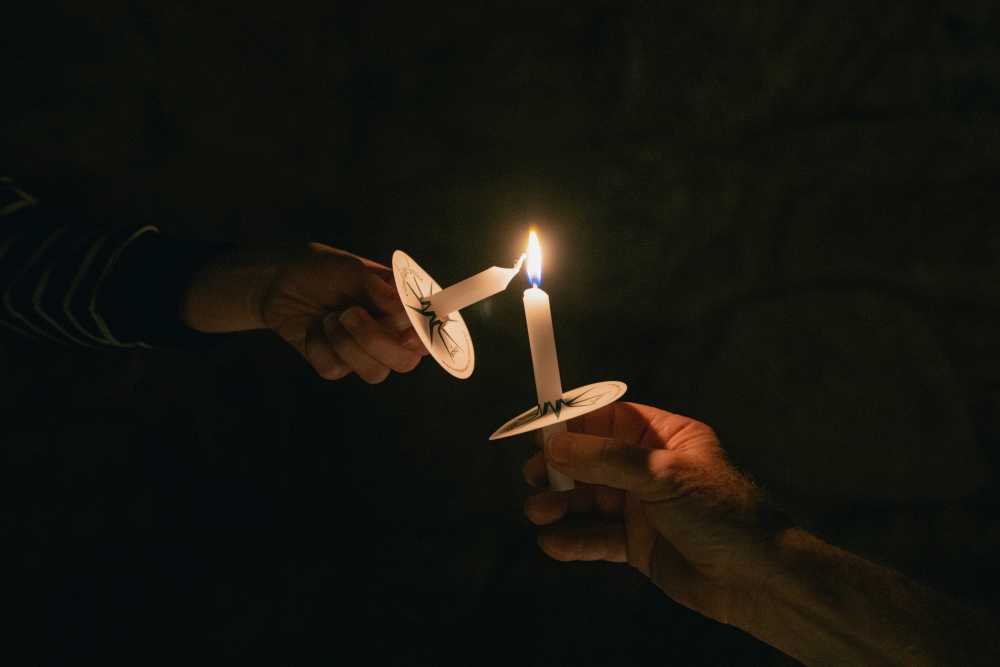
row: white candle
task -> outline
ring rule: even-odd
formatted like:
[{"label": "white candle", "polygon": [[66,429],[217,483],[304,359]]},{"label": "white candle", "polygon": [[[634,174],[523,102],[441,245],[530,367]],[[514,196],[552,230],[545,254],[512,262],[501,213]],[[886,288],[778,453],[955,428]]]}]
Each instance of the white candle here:
[{"label": "white candle", "polygon": [[443,320],[447,315],[457,312],[466,307],[504,290],[519,271],[524,258],[523,254],[512,269],[506,269],[494,266],[458,283],[452,285],[429,297],[430,305],[429,310],[434,312],[438,318]]},{"label": "white candle", "polygon": [[[544,413],[555,410],[562,398],[562,389],[548,295],[538,287],[541,281],[541,253],[536,233],[531,230],[529,238],[527,275],[533,286],[524,292],[524,305],[539,409]],[[573,489],[576,485],[571,478],[549,467],[548,471],[551,490],[561,491]],[[564,421],[542,429],[543,440],[553,433],[567,430]]]}]

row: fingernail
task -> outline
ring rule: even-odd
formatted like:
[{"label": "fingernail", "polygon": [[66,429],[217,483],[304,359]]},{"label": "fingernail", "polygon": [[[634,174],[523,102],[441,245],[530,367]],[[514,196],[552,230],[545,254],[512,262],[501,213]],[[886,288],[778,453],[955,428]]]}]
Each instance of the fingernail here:
[{"label": "fingernail", "polygon": [[401,343],[407,347],[413,346],[414,343],[419,342],[419,336],[414,328],[412,327],[402,333],[401,338]]},{"label": "fingernail", "polygon": [[342,313],[339,318],[339,321],[344,327],[349,329],[357,327],[361,321],[361,316],[356,308],[349,308]]},{"label": "fingernail", "polygon": [[549,437],[545,444],[548,457],[552,462],[561,463],[568,463],[571,459],[571,446],[570,437],[564,433],[556,433]]},{"label": "fingernail", "polygon": [[409,328],[412,328],[410,320],[405,311],[402,311],[388,317],[388,322],[391,327],[397,331],[404,331]]}]

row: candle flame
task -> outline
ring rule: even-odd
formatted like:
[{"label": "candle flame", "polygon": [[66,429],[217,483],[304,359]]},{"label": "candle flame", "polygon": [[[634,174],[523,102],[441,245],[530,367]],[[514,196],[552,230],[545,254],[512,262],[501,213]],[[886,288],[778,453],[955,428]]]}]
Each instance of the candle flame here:
[{"label": "candle flame", "polygon": [[527,254],[527,263],[526,274],[533,287],[537,287],[540,285],[542,276],[542,260],[540,246],[536,232],[532,229],[529,234],[529,238]]}]

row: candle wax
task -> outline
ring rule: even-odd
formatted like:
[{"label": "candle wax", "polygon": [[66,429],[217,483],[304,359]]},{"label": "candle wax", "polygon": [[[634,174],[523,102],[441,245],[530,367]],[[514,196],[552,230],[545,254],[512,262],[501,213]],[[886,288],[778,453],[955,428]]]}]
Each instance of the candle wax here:
[{"label": "candle wax", "polygon": [[532,287],[524,291],[524,304],[538,403],[543,406],[547,403],[554,405],[562,396],[562,389],[557,357],[548,295],[538,287]]},{"label": "candle wax", "polygon": [[[538,403],[541,411],[554,410],[563,395],[557,357],[548,295],[538,287],[532,287],[524,291],[524,303]],[[550,467],[549,472],[550,488],[557,491],[573,489],[575,485],[572,479]],[[550,434],[567,430],[565,424],[561,422],[542,429],[542,438],[547,438]]]},{"label": "candle wax", "polygon": [[434,294],[430,296],[431,309],[440,319],[504,290],[519,271],[524,258],[522,257],[513,268],[509,269],[494,266]]}]

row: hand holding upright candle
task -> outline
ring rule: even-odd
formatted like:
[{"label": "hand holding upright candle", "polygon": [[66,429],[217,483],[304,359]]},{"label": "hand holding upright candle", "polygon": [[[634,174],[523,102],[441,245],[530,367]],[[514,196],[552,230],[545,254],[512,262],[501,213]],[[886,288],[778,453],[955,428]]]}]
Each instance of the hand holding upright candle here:
[{"label": "hand holding upright candle", "polygon": [[[562,409],[562,389],[548,295],[538,287],[541,281],[541,256],[540,247],[536,233],[530,231],[527,258],[527,274],[532,287],[524,291],[524,303],[538,402],[539,417],[550,410],[557,413]],[[558,491],[570,490],[575,487],[574,481],[564,474],[549,468],[550,489]],[[553,433],[567,430],[564,421],[542,428],[542,439],[546,438]]]}]

